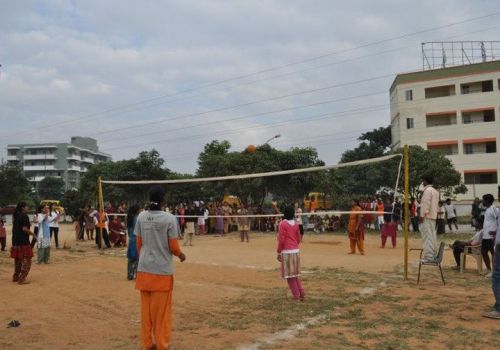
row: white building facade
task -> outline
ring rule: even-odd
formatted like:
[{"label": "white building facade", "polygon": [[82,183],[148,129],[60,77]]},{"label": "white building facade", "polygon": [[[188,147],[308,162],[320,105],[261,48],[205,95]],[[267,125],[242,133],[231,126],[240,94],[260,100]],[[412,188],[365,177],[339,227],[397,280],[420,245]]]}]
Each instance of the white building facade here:
[{"label": "white building facade", "polygon": [[500,155],[497,149],[497,144],[500,139],[500,60],[488,62],[411,73],[399,74],[395,79],[390,89],[391,111],[392,149],[399,148],[406,144],[415,145],[444,154],[452,161],[455,167],[461,174],[468,191],[465,195],[461,195],[456,199],[468,201],[487,193],[497,195],[500,166]]},{"label": "white building facade", "polygon": [[96,140],[88,137],[72,137],[70,143],[17,144],[7,146],[7,160],[9,165],[19,165],[23,168],[25,175],[33,186],[33,188],[37,188],[37,184],[46,177],[55,177],[63,179],[65,183],[65,190],[78,188],[81,178],[90,165],[111,160],[111,155],[99,151]]}]

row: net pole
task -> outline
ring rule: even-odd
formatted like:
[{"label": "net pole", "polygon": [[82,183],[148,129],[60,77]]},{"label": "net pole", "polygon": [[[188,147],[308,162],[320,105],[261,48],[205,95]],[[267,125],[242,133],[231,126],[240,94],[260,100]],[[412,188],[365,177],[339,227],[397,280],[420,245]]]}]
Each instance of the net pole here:
[{"label": "net pole", "polygon": [[409,251],[408,247],[409,221],[409,154],[408,145],[405,145],[403,150],[404,166],[404,227],[404,281],[408,280],[408,257]]},{"label": "net pole", "polygon": [[102,180],[100,176],[98,178],[98,197],[99,217],[99,249],[103,249],[102,248],[103,230],[101,222],[103,222],[104,214],[103,194],[102,187]]}]

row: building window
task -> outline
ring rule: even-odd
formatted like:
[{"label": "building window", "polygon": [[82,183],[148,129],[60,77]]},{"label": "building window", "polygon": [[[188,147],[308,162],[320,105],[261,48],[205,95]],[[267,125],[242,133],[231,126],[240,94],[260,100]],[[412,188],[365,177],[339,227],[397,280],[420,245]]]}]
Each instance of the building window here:
[{"label": "building window", "polygon": [[493,80],[488,80],[484,81],[481,81],[465,83],[460,85],[462,94],[468,94],[485,92],[489,92],[493,91]]},{"label": "building window", "polygon": [[425,90],[425,97],[426,99],[442,97],[451,96],[455,95],[455,85],[445,85],[447,86],[442,86],[427,88]]},{"label": "building window", "polygon": [[473,144],[464,144],[464,154],[473,154]]},{"label": "building window", "polygon": [[406,90],[405,93],[405,97],[406,101],[412,101],[413,99],[413,97],[412,90]]},{"label": "building window", "polygon": [[455,112],[446,112],[444,113],[430,113],[426,114],[426,126],[429,127],[436,127],[441,126],[456,125],[457,123],[457,113]]},{"label": "building window", "polygon": [[472,122],[472,116],[469,114],[463,114],[463,124],[471,124]]},{"label": "building window", "polygon": [[484,122],[491,122],[495,121],[495,110],[493,109],[489,110],[485,110],[483,114],[484,116]]},{"label": "building window", "polygon": [[486,142],[485,147],[486,149],[486,153],[496,153],[496,142]]},{"label": "building window", "polygon": [[413,129],[414,127],[414,118],[406,118],[406,121],[407,129]]},{"label": "building window", "polygon": [[488,92],[493,91],[493,81],[491,80],[487,80],[489,81],[483,81],[482,84],[482,92]]},{"label": "building window", "polygon": [[495,171],[496,172],[490,171],[492,172],[476,173],[465,173],[464,176],[464,180],[465,184],[471,185],[480,184],[497,184],[498,176],[497,172]]}]

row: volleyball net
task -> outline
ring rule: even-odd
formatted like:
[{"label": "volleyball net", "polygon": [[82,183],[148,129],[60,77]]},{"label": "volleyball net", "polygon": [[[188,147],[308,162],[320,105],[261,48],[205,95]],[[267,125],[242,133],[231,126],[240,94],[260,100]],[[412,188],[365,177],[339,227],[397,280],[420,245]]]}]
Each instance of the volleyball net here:
[{"label": "volleyball net", "polygon": [[[179,208],[206,208],[209,215],[204,214],[205,219],[220,217],[216,209],[221,206],[231,206],[231,217],[236,219],[244,217],[257,219],[264,218],[281,218],[284,206],[297,204],[301,209],[303,217],[338,217],[350,213],[353,199],[358,202],[362,209],[359,214],[374,214],[373,202],[379,200],[388,204],[384,210],[384,214],[393,214],[395,209],[395,201],[401,197],[402,154],[394,154],[385,156],[344,163],[294,169],[210,177],[200,177],[169,179],[125,180],[115,180],[99,179],[99,201],[102,209],[105,202],[116,202],[109,207],[116,207],[117,202],[123,202],[127,205],[136,204],[142,207],[147,207],[149,189],[154,185],[164,186],[166,194],[166,208],[179,218],[200,217],[200,213],[193,215],[179,214]],[[112,210],[108,215],[125,215]],[[241,215],[241,208],[246,208]]]}]

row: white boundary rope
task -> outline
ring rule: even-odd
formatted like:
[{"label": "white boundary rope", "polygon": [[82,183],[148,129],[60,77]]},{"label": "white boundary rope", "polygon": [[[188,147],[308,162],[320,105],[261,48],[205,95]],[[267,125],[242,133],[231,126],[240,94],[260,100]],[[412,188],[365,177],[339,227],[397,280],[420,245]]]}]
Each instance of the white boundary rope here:
[{"label": "white boundary rope", "polygon": [[364,165],[383,161],[398,157],[402,158],[402,154],[394,154],[380,157],[339,164],[321,166],[305,168],[286,170],[270,172],[247,174],[202,178],[179,179],[165,180],[150,180],[128,181],[102,180],[101,183],[106,184],[171,184],[182,183],[205,182],[216,181],[235,180],[262,177],[266,177],[312,172],[335,169],[359,165]]},{"label": "white boundary rope", "polygon": [[[283,216],[282,212],[277,214],[260,214],[238,215],[230,215],[226,216],[222,215],[210,215],[206,217],[202,215],[174,215],[175,217],[180,218],[229,218],[227,219],[236,218],[253,218],[276,217],[281,217]],[[391,212],[387,212],[365,211],[320,211],[322,212],[305,213],[299,214],[302,216],[320,216],[333,215],[337,216],[356,213],[358,215],[373,215],[390,214],[394,214]],[[117,216],[127,216],[127,214],[123,214],[107,213],[108,217]]]}]

